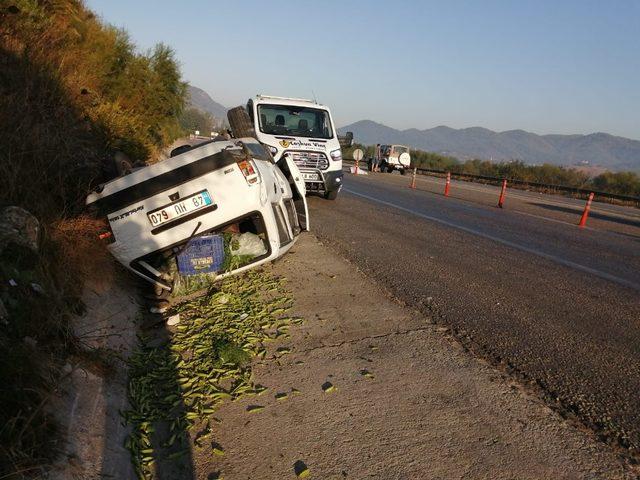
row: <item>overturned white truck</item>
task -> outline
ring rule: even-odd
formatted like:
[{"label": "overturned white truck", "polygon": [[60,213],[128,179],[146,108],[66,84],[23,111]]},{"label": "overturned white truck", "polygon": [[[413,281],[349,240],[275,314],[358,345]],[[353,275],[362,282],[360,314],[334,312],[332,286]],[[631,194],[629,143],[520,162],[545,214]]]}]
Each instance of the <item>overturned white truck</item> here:
[{"label": "overturned white truck", "polygon": [[[262,95],[258,95],[248,101],[246,107],[237,107],[229,111],[229,119],[233,130],[241,132],[241,136],[253,136],[266,146],[277,162],[284,158],[291,158],[299,169],[306,184],[307,191],[322,194],[326,199],[335,200],[341,188],[343,178],[341,144],[329,108],[314,101],[310,100]],[[248,113],[249,118],[245,124],[244,118]]]},{"label": "overturned white truck", "polygon": [[[172,267],[178,266],[178,274],[209,273],[218,278],[245,270],[276,258],[288,251],[301,231],[310,229],[305,194],[305,185],[293,160],[286,159],[277,166],[271,154],[254,137],[226,141],[212,141],[183,150],[177,155],[156,164],[140,168],[100,186],[87,197],[86,204],[97,213],[106,217],[109,229],[100,236],[108,243],[108,249],[120,263],[161,290],[172,291]],[[248,236],[253,246],[251,255],[241,255],[230,260],[233,250],[228,243],[234,240],[243,242]],[[194,254],[193,247],[203,247]]]}]

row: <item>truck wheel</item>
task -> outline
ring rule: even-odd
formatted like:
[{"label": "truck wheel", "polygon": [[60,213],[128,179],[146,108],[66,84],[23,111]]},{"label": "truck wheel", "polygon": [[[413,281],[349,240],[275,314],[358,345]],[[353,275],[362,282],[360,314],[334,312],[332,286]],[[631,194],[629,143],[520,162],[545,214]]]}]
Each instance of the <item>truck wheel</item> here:
[{"label": "truck wheel", "polygon": [[336,200],[336,199],[338,195],[338,190],[333,190],[331,191],[325,192],[324,197],[325,199],[330,200]]},{"label": "truck wheel", "polygon": [[406,173],[406,168],[404,168],[400,170],[401,175],[405,175]]},{"label": "truck wheel", "polygon": [[387,173],[393,173],[394,169],[395,168],[391,166],[387,166]]},{"label": "truck wheel", "polygon": [[227,113],[230,128],[235,138],[250,137],[256,138],[255,130],[248,113],[242,105],[229,110]]}]

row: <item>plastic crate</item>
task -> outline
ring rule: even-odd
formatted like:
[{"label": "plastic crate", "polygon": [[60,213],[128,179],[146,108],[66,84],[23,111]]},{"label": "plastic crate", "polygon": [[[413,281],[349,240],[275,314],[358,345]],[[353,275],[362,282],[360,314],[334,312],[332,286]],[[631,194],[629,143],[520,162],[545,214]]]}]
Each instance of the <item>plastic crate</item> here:
[{"label": "plastic crate", "polygon": [[216,273],[221,269],[224,262],[225,255],[224,250],[224,239],[222,235],[206,235],[191,239],[186,247],[177,257],[178,270],[181,275],[194,275],[206,273]]}]

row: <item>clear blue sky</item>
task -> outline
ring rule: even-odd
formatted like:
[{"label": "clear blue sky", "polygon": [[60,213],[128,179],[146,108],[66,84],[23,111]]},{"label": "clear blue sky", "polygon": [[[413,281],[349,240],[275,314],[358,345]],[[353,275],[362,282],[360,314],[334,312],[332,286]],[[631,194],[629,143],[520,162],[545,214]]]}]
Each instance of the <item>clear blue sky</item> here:
[{"label": "clear blue sky", "polygon": [[242,104],[254,93],[310,97],[314,91],[318,100],[331,106],[338,126],[368,118],[396,128],[428,128],[443,124],[456,128],[481,126],[497,130],[522,129],[540,133],[587,133],[599,131],[640,139],[640,0],[573,0],[559,1],[492,0],[456,1],[299,1],[295,2],[233,1],[159,1],[87,0],[87,4],[105,21],[127,29],[138,46],[144,50],[161,41],[175,48],[185,78],[227,107]]}]

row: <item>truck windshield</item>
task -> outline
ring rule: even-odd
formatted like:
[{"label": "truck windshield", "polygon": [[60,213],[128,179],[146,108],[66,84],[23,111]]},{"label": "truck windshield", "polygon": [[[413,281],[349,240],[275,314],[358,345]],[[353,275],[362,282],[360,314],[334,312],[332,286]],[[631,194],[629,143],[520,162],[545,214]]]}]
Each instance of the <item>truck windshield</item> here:
[{"label": "truck windshield", "polygon": [[333,138],[333,134],[329,114],[326,110],[306,107],[266,104],[258,105],[258,114],[260,131],[267,134],[283,135],[303,137],[310,137],[326,139]]}]

